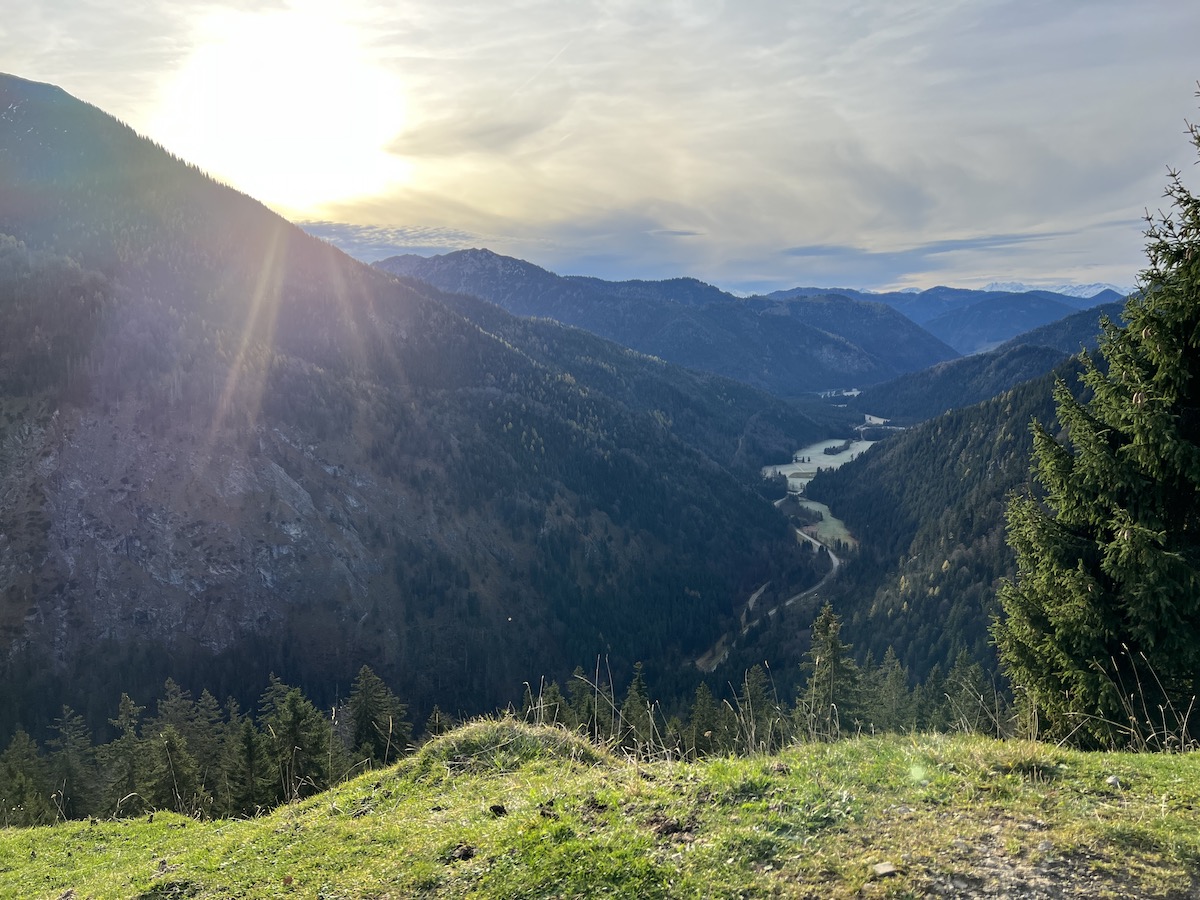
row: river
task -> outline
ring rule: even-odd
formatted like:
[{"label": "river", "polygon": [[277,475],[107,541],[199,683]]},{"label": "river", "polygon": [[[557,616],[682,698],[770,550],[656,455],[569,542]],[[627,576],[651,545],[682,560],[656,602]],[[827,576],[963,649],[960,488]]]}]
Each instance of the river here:
[{"label": "river", "polygon": [[[725,634],[705,653],[694,662],[703,672],[711,672],[725,660],[736,641],[765,619],[772,619],[781,607],[787,607],[823,588],[836,574],[842,561],[833,551],[832,546],[843,545],[853,549],[857,544],[842,521],[834,517],[827,506],[803,498],[803,490],[819,470],[836,468],[854,459],[877,441],[828,439],[797,450],[791,463],[763,467],[762,474],[765,479],[782,473],[788,480],[788,496],[775,502],[776,507],[790,501],[822,514],[822,520],[817,524],[794,529],[797,539],[827,551],[831,564],[830,569],[818,584],[791,597],[780,605],[762,612],[755,611],[758,601],[768,585],[762,585],[747,600],[739,618],[739,624],[735,631]],[[839,448],[837,453],[825,453],[826,448]]]}]

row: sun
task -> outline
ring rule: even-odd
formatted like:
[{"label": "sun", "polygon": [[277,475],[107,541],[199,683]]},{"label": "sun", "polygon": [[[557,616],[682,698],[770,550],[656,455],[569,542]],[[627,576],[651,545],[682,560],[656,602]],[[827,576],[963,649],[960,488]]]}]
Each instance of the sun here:
[{"label": "sun", "polygon": [[295,9],[265,13],[219,12],[206,17],[197,27],[195,49],[162,89],[159,107],[148,130],[168,150],[289,216],[314,216],[327,204],[377,194],[407,179],[409,167],[386,149],[403,128],[406,113],[401,79],[372,63],[353,27],[317,10]]}]

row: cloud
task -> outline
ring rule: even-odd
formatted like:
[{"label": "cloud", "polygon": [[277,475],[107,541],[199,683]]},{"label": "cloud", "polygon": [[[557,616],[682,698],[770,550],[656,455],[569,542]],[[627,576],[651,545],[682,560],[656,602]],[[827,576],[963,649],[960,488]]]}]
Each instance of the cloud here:
[{"label": "cloud", "polygon": [[[386,149],[407,166],[407,179],[372,197],[329,197],[307,213],[320,222],[355,252],[481,244],[566,272],[628,278],[691,274],[730,288],[783,287],[835,278],[843,287],[1039,279],[1127,282],[1142,263],[1141,210],[1158,204],[1167,165],[1185,168],[1192,157],[1181,128],[1195,108],[1195,35],[1200,32],[1200,6],[1161,0],[1049,4],[1032,0],[861,0],[851,5],[765,0],[601,0],[377,4],[347,0],[337,14],[358,36],[364,56],[395,78],[404,123]],[[142,128],[157,86],[183,66],[198,40],[196,25],[215,8],[208,0],[167,4],[135,0],[115,7],[95,0],[51,0],[15,6],[0,24],[0,57],[19,75],[53,81]],[[277,0],[274,10],[299,14],[323,7],[317,0]]]},{"label": "cloud", "polygon": [[352,256],[370,262],[396,255],[409,253],[428,256],[481,245],[479,236],[448,228],[413,226],[367,226],[325,221],[308,221],[298,223],[305,231],[330,243]]}]

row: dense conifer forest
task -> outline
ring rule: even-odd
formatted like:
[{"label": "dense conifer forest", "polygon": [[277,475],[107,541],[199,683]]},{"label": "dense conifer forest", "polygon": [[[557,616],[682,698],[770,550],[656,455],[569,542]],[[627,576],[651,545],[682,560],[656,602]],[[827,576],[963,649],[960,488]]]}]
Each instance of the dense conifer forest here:
[{"label": "dense conifer forest", "polygon": [[680,369],[553,323],[519,321],[498,308],[393,279],[350,259],[55,88],[5,76],[0,141],[6,160],[0,181],[0,297],[9,328],[0,335],[0,532],[0,633],[5,641],[0,727],[4,740],[19,726],[39,735],[68,703],[99,734],[121,692],[153,705],[167,677],[251,708],[273,673],[326,707],[365,661],[396,685],[421,719],[434,707],[475,714],[515,701],[523,682],[544,674],[564,680],[577,662],[604,655],[623,679],[640,658],[665,692],[689,693],[697,680],[685,664],[731,624],[745,598],[766,582],[780,596],[818,582],[827,564],[792,538],[786,520],[761,496],[757,468],[822,433],[836,417],[811,414],[744,385]]},{"label": "dense conifer forest", "polygon": [[[160,809],[205,818],[252,816],[311,795],[371,769],[387,766],[455,726],[458,718],[435,704],[420,725],[409,720],[409,705],[366,665],[362,667],[342,697],[328,708],[318,708],[304,691],[273,676],[256,702],[245,708],[232,696],[221,702],[207,688],[194,695],[169,678],[150,708],[123,692],[109,709],[106,727],[94,731],[77,711],[65,705],[39,735],[18,727],[0,757],[0,827],[48,824],[68,819],[129,817]],[[688,701],[661,702],[638,662],[625,685],[614,684],[606,661],[597,661],[589,675],[580,665],[563,685],[545,678],[526,684],[522,701],[501,711],[533,724],[558,726],[637,757],[695,759],[709,756],[773,752],[799,741],[829,741],[857,734],[942,730],[1004,735],[1013,727],[1009,705],[964,652],[947,675],[938,674],[914,689],[910,672],[890,649],[879,662],[858,663],[841,636],[841,621],[827,604],[811,625],[811,645],[800,666],[801,688],[782,694],[769,667],[754,665],[735,681],[713,686],[702,680]]]}]

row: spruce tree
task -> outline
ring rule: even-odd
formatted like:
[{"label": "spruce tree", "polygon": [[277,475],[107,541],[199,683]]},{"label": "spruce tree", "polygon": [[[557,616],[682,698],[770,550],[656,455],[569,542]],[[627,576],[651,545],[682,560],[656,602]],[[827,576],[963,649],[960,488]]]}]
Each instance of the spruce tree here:
[{"label": "spruce tree", "polygon": [[840,637],[841,619],[826,602],[811,628],[811,645],[800,667],[807,673],[807,683],[795,709],[798,730],[812,739],[833,740],[839,738],[842,731],[850,728],[860,708],[860,672],[850,653],[851,645],[844,644]]},{"label": "spruce tree", "polygon": [[[1033,474],[1043,493],[1014,499],[1008,510],[1009,540],[1018,558],[1017,578],[1000,589],[1003,616],[993,627],[1003,666],[1044,733],[1093,745],[1156,745],[1188,737],[1187,716],[1200,685],[1200,202],[1172,171],[1166,194],[1173,210],[1148,219],[1148,265],[1124,310],[1124,328],[1105,322],[1098,360],[1083,358],[1084,399],[1077,399],[1061,381],[1054,392],[1065,441],[1035,422]],[[1192,142],[1200,150],[1200,131],[1191,127]]]},{"label": "spruce tree", "polygon": [[222,786],[222,814],[251,817],[273,803],[277,796],[277,778],[269,740],[256,727],[249,715],[231,723],[232,733],[227,749]]},{"label": "spruce tree", "polygon": [[96,811],[98,804],[99,782],[94,749],[90,735],[82,717],[71,708],[64,705],[60,716],[55,719],[50,728],[52,735],[47,745],[51,752],[49,762],[52,793],[51,798],[59,815],[68,819],[81,818]]},{"label": "spruce tree", "polygon": [[144,741],[139,732],[144,707],[137,705],[126,693],[122,693],[119,703],[117,717],[108,721],[119,733],[114,740],[100,748],[99,755],[106,782],[103,799],[105,812],[114,816],[138,815],[144,807],[144,799],[141,794],[146,772]]},{"label": "spruce tree", "polygon": [[432,738],[440,736],[447,733],[455,727],[455,723],[453,717],[441,711],[439,706],[435,704],[429,716],[426,721],[424,730],[427,737]]},{"label": "spruce tree", "polygon": [[913,730],[915,726],[916,713],[913,693],[909,686],[909,672],[901,663],[893,647],[889,646],[880,665],[875,667],[865,663],[863,668],[864,684],[863,709],[865,724],[870,730],[890,732]]},{"label": "spruce tree", "polygon": [[584,730],[594,739],[596,735],[596,722],[595,689],[580,665],[575,667],[571,679],[567,684],[567,693],[570,716],[577,728]]},{"label": "spruce tree", "polygon": [[708,685],[702,682],[696,686],[696,694],[691,703],[691,711],[688,716],[688,726],[685,731],[684,748],[690,757],[707,756],[722,748],[719,710],[713,697],[713,691],[708,690]]},{"label": "spruce tree", "polygon": [[620,744],[628,749],[638,749],[644,747],[653,740],[654,725],[648,693],[643,674],[643,665],[639,660],[634,667],[634,673],[620,710],[621,725]]},{"label": "spruce tree", "polygon": [[334,781],[336,771],[342,770],[344,750],[335,738],[330,718],[322,714],[298,688],[286,685],[273,675],[260,701],[260,720],[269,738],[268,746],[277,776],[276,783],[281,801],[290,802],[326,789]]},{"label": "spruce tree", "polygon": [[187,815],[208,815],[212,800],[201,784],[198,765],[188,749],[186,741],[174,725],[167,724],[151,738],[147,739],[147,769],[143,792],[146,804],[153,809],[164,809]]},{"label": "spruce tree", "polygon": [[998,699],[994,690],[987,682],[980,664],[964,649],[959,652],[946,680],[946,699],[951,728],[967,733],[986,733],[996,731],[1001,723]]},{"label": "spruce tree", "polygon": [[348,706],[352,729],[351,740],[352,748],[359,758],[369,760],[372,765],[389,765],[406,752],[411,739],[412,728],[406,717],[407,708],[369,666],[363,665],[351,689]]},{"label": "spruce tree", "polygon": [[203,691],[199,700],[195,700],[172,679],[168,678],[165,683],[163,696],[157,701],[156,715],[143,730],[144,737],[155,737],[169,726],[174,727],[187,746],[187,750],[197,764],[201,786],[211,791],[218,781],[227,729],[218,702],[208,690]]},{"label": "spruce tree", "polygon": [[789,730],[786,726],[787,713],[776,700],[767,674],[762,665],[756,664],[746,671],[736,697],[738,725],[739,745],[746,753],[770,752],[780,749],[787,740]]},{"label": "spruce tree", "polygon": [[19,728],[0,758],[0,827],[48,825],[54,822],[55,816],[50,799],[50,781],[47,763],[39,754],[36,742],[22,729]]}]

